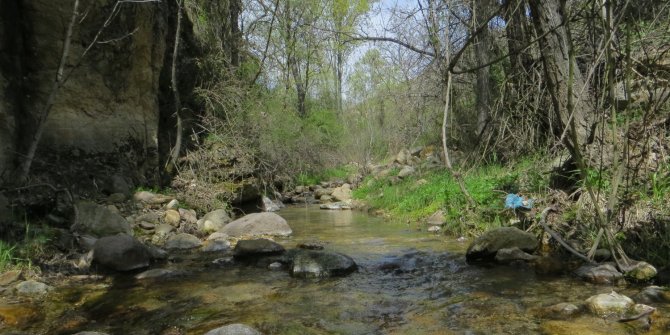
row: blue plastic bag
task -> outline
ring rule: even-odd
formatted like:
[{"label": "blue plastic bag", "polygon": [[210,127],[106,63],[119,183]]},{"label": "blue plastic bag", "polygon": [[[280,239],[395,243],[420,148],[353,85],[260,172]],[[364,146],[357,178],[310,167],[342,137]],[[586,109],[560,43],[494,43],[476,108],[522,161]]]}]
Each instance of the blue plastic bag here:
[{"label": "blue plastic bag", "polygon": [[531,209],[533,205],[533,201],[532,199],[528,200],[524,200],[523,197],[520,196],[516,194],[509,194],[506,196],[505,203],[505,208],[516,209],[520,208],[525,209]]}]

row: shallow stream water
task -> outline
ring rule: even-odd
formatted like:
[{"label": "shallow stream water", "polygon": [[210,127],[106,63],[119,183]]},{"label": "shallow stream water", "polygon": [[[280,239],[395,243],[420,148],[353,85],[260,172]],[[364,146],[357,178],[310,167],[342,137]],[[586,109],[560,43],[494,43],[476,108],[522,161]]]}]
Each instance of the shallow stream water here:
[{"label": "shallow stream water", "polygon": [[[48,302],[34,302],[42,311],[40,317],[18,329],[5,328],[6,333],[16,330],[28,334],[70,334],[85,330],[121,334],[180,334],[202,334],[211,329],[230,323],[245,323],[267,334],[610,334],[670,334],[666,325],[652,327],[651,332],[645,332],[638,327],[588,316],[582,316],[566,321],[549,320],[539,312],[543,307],[562,302],[580,303],[594,294],[616,291],[631,296],[641,288],[633,287],[594,286],[570,277],[540,277],[531,268],[507,266],[485,267],[465,264],[464,254],[467,243],[418,230],[414,227],[353,211],[323,211],[315,207],[284,208],[280,213],[294,230],[293,237],[277,241],[289,249],[304,241],[323,241],[326,249],[350,255],[359,265],[358,271],[346,277],[316,280],[291,278],[287,271],[274,271],[260,266],[240,264],[214,265],[211,261],[222,255],[204,255],[198,252],[178,256],[163,267],[184,271],[181,276],[153,281],[137,281],[129,274],[102,281],[73,283],[50,294]],[[661,315],[668,315],[669,305],[658,306]]]}]

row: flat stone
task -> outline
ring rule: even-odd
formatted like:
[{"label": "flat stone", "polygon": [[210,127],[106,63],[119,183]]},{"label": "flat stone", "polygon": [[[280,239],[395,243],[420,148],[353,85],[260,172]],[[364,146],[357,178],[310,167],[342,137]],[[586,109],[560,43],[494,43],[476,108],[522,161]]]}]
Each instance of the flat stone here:
[{"label": "flat stone", "polygon": [[234,257],[245,257],[260,256],[275,255],[283,253],[285,251],[284,247],[277,243],[273,241],[266,239],[256,239],[252,240],[240,240],[237,244],[234,249]]},{"label": "flat stone", "polygon": [[160,224],[156,226],[155,227],[155,231],[154,231],[156,235],[166,235],[173,231],[174,231],[175,228],[172,226],[168,224]]},{"label": "flat stone", "polygon": [[654,286],[648,286],[634,296],[635,301],[646,303],[670,303],[670,289],[666,287]]},{"label": "flat stone", "polygon": [[145,230],[151,230],[155,229],[155,224],[143,221],[141,223],[140,221],[139,227]]},{"label": "flat stone", "polygon": [[134,276],[134,278],[139,280],[148,279],[155,279],[173,277],[178,275],[182,272],[170,269],[166,269],[158,268],[157,269],[153,269],[145,271]]},{"label": "flat stone", "polygon": [[154,193],[146,191],[141,191],[135,193],[133,197],[135,201],[144,203],[149,204],[158,205],[170,202],[173,198],[169,196]]},{"label": "flat stone", "polygon": [[623,278],[623,274],[618,271],[613,265],[608,263],[597,265],[585,265],[578,268],[575,272],[580,278],[586,281],[597,284],[613,284],[617,282]]},{"label": "flat stone", "polygon": [[18,295],[33,296],[43,295],[54,288],[46,284],[32,280],[28,280],[18,283],[15,288]]},{"label": "flat stone", "polygon": [[204,334],[207,335],[263,335],[260,332],[250,327],[243,324],[231,324],[211,330]]},{"label": "flat stone", "polygon": [[191,209],[179,208],[178,210],[180,215],[182,219],[188,223],[192,224],[196,224],[198,220],[197,217],[195,210]]},{"label": "flat stone", "polygon": [[548,318],[555,319],[566,319],[575,316],[580,312],[580,308],[574,304],[568,303],[559,303],[554,305],[549,306],[542,309],[543,313],[543,316]]},{"label": "flat stone", "polygon": [[165,244],[165,248],[170,249],[191,249],[199,247],[203,244],[200,239],[193,235],[185,233],[182,233],[169,237]]},{"label": "flat stone", "polygon": [[511,248],[505,248],[501,249],[496,253],[495,260],[500,263],[508,263],[519,260],[526,261],[532,261],[539,258],[538,256],[532,255],[525,252],[516,247]]},{"label": "flat stone", "polygon": [[229,223],[222,228],[220,231],[232,237],[253,236],[271,235],[276,236],[288,236],[292,234],[292,230],[285,219],[275,213],[267,212],[250,214]]}]

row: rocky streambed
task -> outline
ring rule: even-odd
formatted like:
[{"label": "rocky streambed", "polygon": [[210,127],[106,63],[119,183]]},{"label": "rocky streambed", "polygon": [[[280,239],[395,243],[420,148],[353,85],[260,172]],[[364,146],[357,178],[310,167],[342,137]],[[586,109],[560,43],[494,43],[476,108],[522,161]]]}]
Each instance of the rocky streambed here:
[{"label": "rocky streambed", "polygon": [[[665,334],[669,332],[670,295],[666,288],[614,281],[597,284],[584,281],[572,273],[541,274],[526,261],[514,261],[496,265],[467,264],[465,254],[472,241],[459,241],[417,230],[412,227],[355,211],[325,211],[316,206],[282,208],[274,223],[280,232],[284,221],[292,233],[269,236],[267,232],[254,236],[239,222],[228,228],[227,232],[242,230],[248,235],[240,240],[217,229],[215,233],[190,232],[180,225],[164,236],[157,232],[158,224],[151,233],[139,231],[142,220],[131,220],[137,242],[145,246],[158,237],[164,240],[162,246],[148,255],[149,266],[127,271],[106,270],[94,259],[91,269],[67,276],[48,276],[32,281],[24,274],[4,274],[0,280],[4,292],[0,300],[0,334],[75,334],[86,331],[107,334],[483,334]],[[166,209],[159,220],[167,220]],[[208,250],[209,241],[218,241]]]}]

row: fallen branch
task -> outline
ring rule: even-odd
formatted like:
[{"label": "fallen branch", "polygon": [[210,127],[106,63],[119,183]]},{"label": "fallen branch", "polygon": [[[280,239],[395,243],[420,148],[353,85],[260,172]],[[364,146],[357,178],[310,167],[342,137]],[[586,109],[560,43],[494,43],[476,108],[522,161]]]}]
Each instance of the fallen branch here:
[{"label": "fallen branch", "polygon": [[583,255],[569,245],[561,238],[559,234],[558,234],[548,227],[546,220],[547,215],[552,211],[557,211],[554,207],[551,206],[546,208],[542,211],[540,220],[540,224],[546,232],[567,250],[574,255],[590,264],[595,264],[595,262],[587,257]]}]

